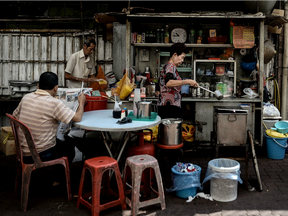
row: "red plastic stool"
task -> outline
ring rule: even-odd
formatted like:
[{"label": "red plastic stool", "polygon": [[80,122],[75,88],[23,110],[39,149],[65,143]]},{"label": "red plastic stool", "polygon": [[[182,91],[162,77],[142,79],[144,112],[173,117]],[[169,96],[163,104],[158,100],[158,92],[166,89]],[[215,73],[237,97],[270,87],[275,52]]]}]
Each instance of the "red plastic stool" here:
[{"label": "red plastic stool", "polygon": [[[122,180],[117,161],[115,159],[105,156],[100,157],[96,157],[85,161],[82,172],[79,189],[78,196],[77,204],[77,208],[80,208],[80,204],[81,204],[88,208],[91,212],[91,216],[99,216],[100,211],[119,205],[121,205],[123,211],[126,209],[125,197],[124,194]],[[118,199],[104,204],[100,205],[100,197],[101,189],[102,175],[103,175],[103,183],[105,183],[102,190],[106,189],[105,191],[114,196],[119,198]],[[109,172],[104,171],[112,170],[110,169],[114,170],[119,192],[119,195],[110,189]],[[86,171],[90,171],[92,179],[92,192],[87,193],[83,194],[83,189],[85,182]],[[84,199],[89,197],[92,196],[92,205]],[[105,176],[103,174],[105,172]]]},{"label": "red plastic stool", "polygon": [[[162,179],[159,167],[158,162],[155,158],[149,155],[143,154],[145,155],[138,155],[127,158],[125,165],[123,179],[123,185],[126,186],[127,176],[127,166],[129,166],[132,172],[132,193],[131,200],[126,196],[126,202],[131,208],[132,212],[132,216],[136,216],[138,213],[140,208],[147,206],[153,205],[159,203],[161,204],[161,208],[163,211],[166,207]],[[151,185],[150,172],[148,172],[148,175],[144,175],[148,178],[144,187],[149,187],[151,193],[151,190],[158,195],[158,197],[146,201],[140,202],[139,197],[141,180],[142,172],[147,168],[153,168],[154,170],[158,187],[158,192],[153,189]],[[125,195],[126,194],[126,190],[124,186]]]}]

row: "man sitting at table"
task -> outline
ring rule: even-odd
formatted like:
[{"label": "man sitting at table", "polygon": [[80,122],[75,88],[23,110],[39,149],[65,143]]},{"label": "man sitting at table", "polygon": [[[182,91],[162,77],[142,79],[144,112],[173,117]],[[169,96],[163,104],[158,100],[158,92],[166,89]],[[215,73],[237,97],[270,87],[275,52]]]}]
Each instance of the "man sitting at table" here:
[{"label": "man sitting at table", "polygon": [[[13,116],[28,126],[32,132],[37,150],[42,161],[47,161],[59,158],[67,155],[70,166],[75,156],[75,146],[73,143],[63,142],[57,139],[56,138],[56,134],[59,120],[67,125],[70,121],[79,122],[81,121],[84,110],[85,97],[83,93],[78,96],[79,106],[76,112],[65,106],[63,102],[55,98],[58,87],[58,78],[56,74],[52,72],[45,72],[41,74],[39,81],[38,89],[34,92],[28,94],[23,97],[18,106],[13,112]],[[26,141],[23,134],[19,134],[24,138],[20,140],[22,148],[24,163],[34,163]]]}]

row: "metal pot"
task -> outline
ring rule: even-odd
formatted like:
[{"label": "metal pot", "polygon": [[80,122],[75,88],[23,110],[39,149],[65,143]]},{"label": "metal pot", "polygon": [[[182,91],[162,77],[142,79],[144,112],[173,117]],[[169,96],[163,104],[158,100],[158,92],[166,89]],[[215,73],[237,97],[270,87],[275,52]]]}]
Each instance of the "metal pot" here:
[{"label": "metal pot", "polygon": [[159,126],[159,141],[164,145],[178,145],[182,143],[182,121],[184,121],[180,118],[168,118],[162,120]]},{"label": "metal pot", "polygon": [[136,103],[137,109],[137,118],[142,118],[146,117],[151,118],[151,108],[152,102],[146,102],[146,101],[144,102],[140,101]]}]

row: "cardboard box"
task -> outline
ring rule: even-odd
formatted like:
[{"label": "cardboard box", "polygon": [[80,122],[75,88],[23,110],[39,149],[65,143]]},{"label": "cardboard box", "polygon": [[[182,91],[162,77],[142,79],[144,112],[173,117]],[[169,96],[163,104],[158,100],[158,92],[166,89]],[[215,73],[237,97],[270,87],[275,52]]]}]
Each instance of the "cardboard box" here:
[{"label": "cardboard box", "polygon": [[[268,32],[270,33],[281,34],[282,30],[283,27],[278,28],[280,27],[277,26],[273,27],[272,26],[268,26]],[[271,15],[280,16],[284,16],[284,10],[278,9],[274,9],[272,13],[271,14]]]},{"label": "cardboard box", "polygon": [[210,29],[209,32],[209,37],[216,37],[217,36],[216,33],[216,29]]},{"label": "cardboard box", "polygon": [[7,140],[7,141],[4,145],[3,141],[4,141],[6,137],[5,136],[1,134],[0,137],[0,149],[6,156],[15,155],[16,155],[16,150],[15,141],[13,140]]},{"label": "cardboard box", "polygon": [[8,139],[10,140],[14,140],[14,138],[11,126],[7,126],[5,127],[1,127],[1,134],[6,137],[9,136]]}]

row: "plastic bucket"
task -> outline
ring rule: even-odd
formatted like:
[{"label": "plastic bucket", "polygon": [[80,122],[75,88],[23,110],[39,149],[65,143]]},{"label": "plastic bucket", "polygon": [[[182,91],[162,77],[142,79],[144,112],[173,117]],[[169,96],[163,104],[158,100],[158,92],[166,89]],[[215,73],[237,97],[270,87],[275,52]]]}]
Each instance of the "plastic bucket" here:
[{"label": "plastic bucket", "polygon": [[274,138],[269,136],[265,134],[266,139],[267,151],[267,157],[271,159],[284,159],[285,155],[285,151],[287,147],[287,138]]},{"label": "plastic bucket", "polygon": [[102,92],[100,92],[101,94],[101,96],[93,96],[85,95],[86,99],[85,107],[84,108],[84,112],[96,110],[100,110],[107,109],[107,101],[108,99],[104,97],[102,97],[102,95],[106,96],[106,94]]},{"label": "plastic bucket", "polygon": [[[195,166],[196,171],[192,172],[183,173],[179,172],[177,172],[175,168],[177,165],[174,166],[170,169],[177,178],[180,181],[182,181],[184,178],[184,182],[186,177],[187,179],[187,176],[195,175],[195,176],[199,175],[200,178],[200,176],[201,171],[201,167],[198,166],[193,164],[194,168]],[[182,189],[180,190],[176,190],[175,193],[178,197],[186,199],[190,196],[194,197],[197,193],[197,187],[191,187],[189,188]],[[179,185],[178,184],[177,182],[174,182],[174,187],[176,188],[180,185],[182,184],[179,182]],[[200,179],[199,177],[198,182],[196,182],[200,184]],[[176,183],[177,185],[175,185]]]},{"label": "plastic bucket", "polygon": [[[210,193],[213,199],[217,201],[224,202],[228,202],[236,200],[237,196],[238,186],[238,180],[227,179],[217,178],[211,178],[210,183]],[[221,173],[234,173],[240,169],[240,164],[236,161],[235,160],[219,158],[220,159],[215,159],[210,161],[208,164],[208,169],[212,169],[214,171],[212,172]],[[227,166],[225,162],[230,162],[228,163],[232,166]]]}]

